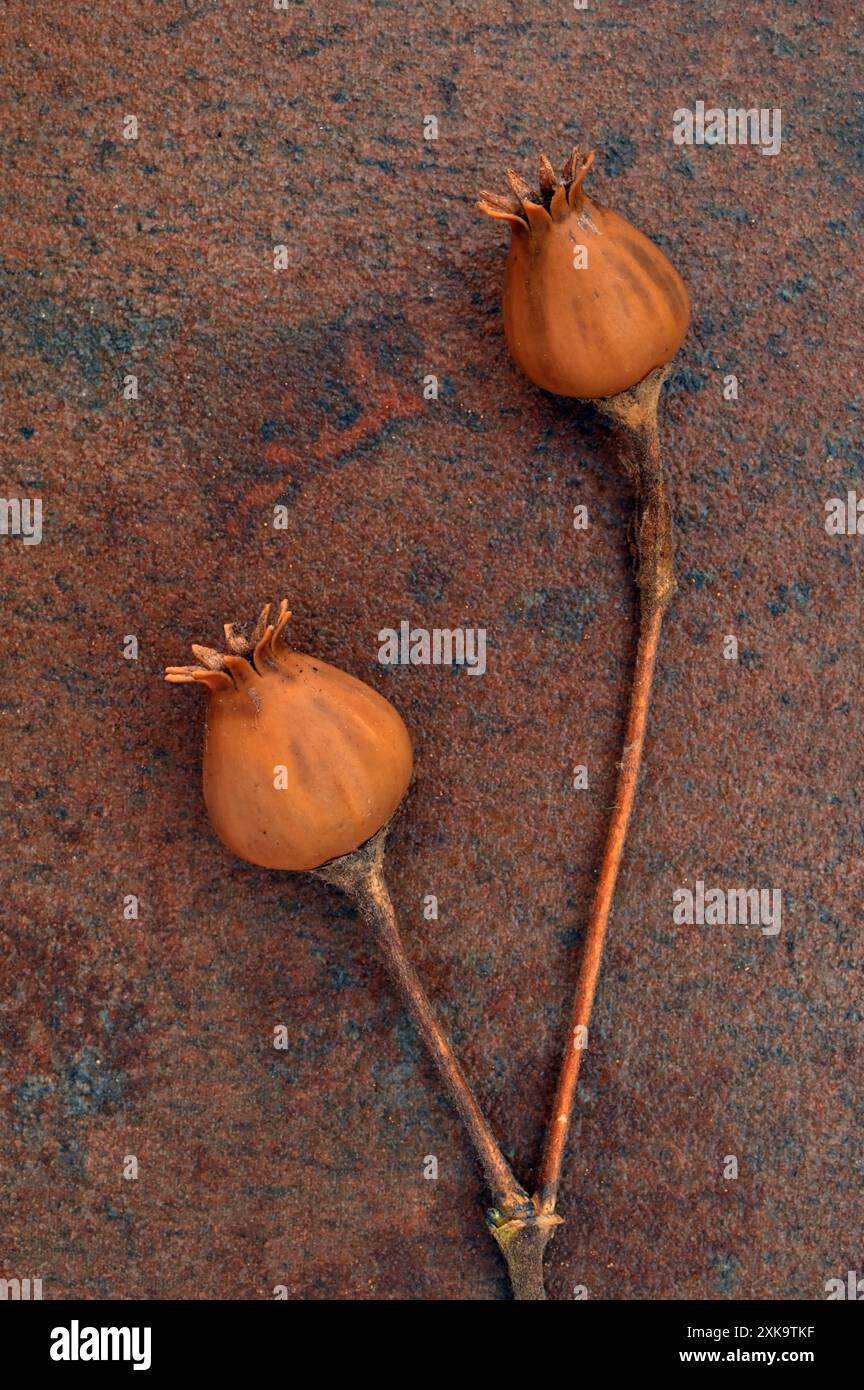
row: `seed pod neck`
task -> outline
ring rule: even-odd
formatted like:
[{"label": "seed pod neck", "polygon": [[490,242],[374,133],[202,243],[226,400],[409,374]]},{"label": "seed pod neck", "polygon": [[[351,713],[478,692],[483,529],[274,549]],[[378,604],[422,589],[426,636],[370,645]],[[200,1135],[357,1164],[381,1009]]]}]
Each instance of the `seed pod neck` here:
[{"label": "seed pod neck", "polygon": [[660,456],[658,425],[658,411],[661,388],[671,368],[667,365],[652,372],[633,388],[594,402],[600,412],[614,422],[626,440],[620,463],[635,492],[635,512],[631,543],[636,557],[636,579],[643,609],[647,613],[664,610],[676,587],[671,512]]}]

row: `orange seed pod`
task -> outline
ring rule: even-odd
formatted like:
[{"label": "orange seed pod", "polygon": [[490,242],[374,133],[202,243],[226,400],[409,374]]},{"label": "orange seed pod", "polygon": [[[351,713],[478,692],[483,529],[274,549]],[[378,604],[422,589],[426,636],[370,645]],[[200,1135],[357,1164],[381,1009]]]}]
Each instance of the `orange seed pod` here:
[{"label": "orange seed pod", "polygon": [[166,681],[202,684],[208,696],[203,762],[204,799],[213,828],[228,848],[248,862],[274,869],[308,871],[358,848],[392,817],[406,790],[412,773],[412,747],[406,726],[394,707],[368,685],[319,659],[291,651],[279,639],[291,615],[283,599],[274,625],[269,622],[270,604],[264,608],[249,642],[232,623],[225,626],[227,654],[193,644],[199,666],[168,667]]},{"label": "orange seed pod", "polygon": [[583,156],[577,147],[568,159],[559,183],[546,156],[540,158],[539,193],[510,171],[507,176],[511,192],[509,198],[483,192],[477,206],[491,217],[509,222],[512,231],[503,298],[505,335],[514,360],[536,385],[556,394],[587,399],[611,397],[631,388],[672,359],[686,335],[690,319],[689,299],[683,281],[664,253],[629,222],[589,198],[581,186],[595,156],[591,151]]}]

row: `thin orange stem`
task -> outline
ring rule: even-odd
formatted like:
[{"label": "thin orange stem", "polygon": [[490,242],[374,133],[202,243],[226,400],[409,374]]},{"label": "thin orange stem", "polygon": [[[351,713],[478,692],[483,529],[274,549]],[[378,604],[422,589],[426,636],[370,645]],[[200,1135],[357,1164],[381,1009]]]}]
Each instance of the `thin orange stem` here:
[{"label": "thin orange stem", "polygon": [[588,1030],[613,898],[635,796],[644,743],[656,659],[664,611],[675,587],[671,512],[660,459],[658,428],[658,407],[660,391],[668,369],[654,371],[633,389],[596,404],[622,431],[625,446],[621,463],[635,490],[635,512],[632,537],[640,602],[640,633],[615,802],[592,907],[570,1021],[534,1202],[537,1211],[546,1217],[554,1214],[582,1055],[588,1040]]},{"label": "thin orange stem", "polygon": [[615,802],[588,927],[572,1012],[568,1040],[563,1059],[538,1184],[538,1206],[543,1213],[552,1214],[555,1209],[565,1148],[583,1051],[585,1046],[616,882],[622,857],[636,790],[645,736],[654,668],[663,616],[663,605],[643,611],[630,705]]}]

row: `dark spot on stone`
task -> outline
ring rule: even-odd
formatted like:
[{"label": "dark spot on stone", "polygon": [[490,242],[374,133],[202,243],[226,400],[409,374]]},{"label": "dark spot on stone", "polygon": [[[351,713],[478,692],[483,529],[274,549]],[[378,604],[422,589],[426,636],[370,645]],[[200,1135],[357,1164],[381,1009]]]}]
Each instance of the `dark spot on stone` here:
[{"label": "dark spot on stone", "polygon": [[413,599],[425,607],[443,599],[451,577],[450,571],[434,557],[419,557],[408,573],[406,583],[407,589]]},{"label": "dark spot on stone", "polygon": [[284,484],[281,492],[274,505],[281,505],[289,507],[294,503],[301,491],[301,485],[299,481],[293,479]]},{"label": "dark spot on stone", "polygon": [[767,602],[767,607],[772,616],[780,616],[788,610],[790,596],[802,611],[806,609],[811,595],[811,585],[805,581],[794,581],[789,586],[781,585],[776,588],[777,598]]},{"label": "dark spot on stone", "polygon": [[813,278],[809,273],[795,280],[785,282],[775,290],[775,297],[782,302],[790,302],[811,288],[813,284]]},{"label": "dark spot on stone", "polygon": [[688,392],[698,392],[703,389],[708,379],[707,373],[696,371],[688,367],[680,367],[674,372],[672,385]]},{"label": "dark spot on stone", "polygon": [[75,1117],[90,1115],[121,1106],[123,1098],[122,1077],[111,1070],[92,1048],[86,1047],[68,1060],[59,1084],[59,1090],[68,1112]]},{"label": "dark spot on stone", "polygon": [[594,617],[594,608],[599,596],[596,590],[575,586],[567,586],[557,589],[546,589],[533,592],[518,600],[511,601],[507,606],[506,613],[508,620],[539,629],[559,641],[581,642]]},{"label": "dark spot on stone", "polygon": [[705,201],[700,204],[700,210],[715,218],[732,221],[751,226],[753,222],[752,214],[745,209],[725,208],[711,202]]},{"label": "dark spot on stone", "polygon": [[99,169],[103,170],[108,159],[115,153],[117,146],[113,140],[105,138],[100,143],[97,149],[96,156],[96,164]]},{"label": "dark spot on stone", "polygon": [[709,577],[705,572],[700,569],[694,567],[687,570],[684,575],[685,580],[692,584],[697,591],[701,591],[709,581]]},{"label": "dark spot on stone", "polygon": [[364,158],[359,160],[360,164],[366,167],[375,168],[390,176],[395,176],[397,171],[395,166],[390,160],[382,160],[370,158]]},{"label": "dark spot on stone", "polygon": [[13,1124],[15,1129],[22,1134],[32,1134],[38,1129],[42,1118],[41,1110],[43,1103],[54,1093],[54,1083],[45,1076],[34,1075],[26,1078],[13,1091]]},{"label": "dark spot on stone", "polygon": [[627,133],[615,132],[607,135],[601,140],[602,152],[602,171],[604,176],[611,178],[618,178],[636,163],[637,155],[637,149],[635,141]]},{"label": "dark spot on stone", "polygon": [[258,146],[244,133],[239,133],[232,136],[232,142],[245,154],[251,158],[256,158],[258,154]]},{"label": "dark spot on stone", "polygon": [[341,430],[347,430],[362,416],[364,407],[359,401],[353,401],[336,415],[336,425]]}]

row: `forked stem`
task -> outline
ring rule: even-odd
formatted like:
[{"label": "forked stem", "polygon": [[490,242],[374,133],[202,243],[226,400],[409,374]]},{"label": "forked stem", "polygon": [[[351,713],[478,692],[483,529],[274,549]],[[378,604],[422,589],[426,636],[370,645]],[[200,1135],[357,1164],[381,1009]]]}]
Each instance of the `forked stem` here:
[{"label": "forked stem", "polygon": [[498,1214],[504,1219],[514,1219],[531,1206],[531,1200],[514,1176],[463,1072],[460,1064],[438,1022],[421,982],[405,951],[383,869],[384,846],[388,828],[386,824],[377,834],[356,850],[313,871],[316,876],[342,889],[354,902],[365,923],[373,932],[401,1001],[432,1057],[472,1142],[485,1175]]},{"label": "forked stem", "polygon": [[357,850],[314,871],[317,876],[347,892],[376,937],[403,1004],[421,1034],[474,1145],[496,1205],[488,1215],[489,1226],[505,1258],[516,1301],[545,1301],[543,1266],[546,1247],[560,1221],[556,1206],[568,1130],[602,957],[604,943],[640,769],[656,658],[664,611],[675,588],[671,515],[660,459],[657,420],[659,394],[668,369],[658,369],[632,390],[594,404],[622,430],[625,446],[622,464],[635,492],[635,512],[631,536],[640,600],[640,630],[625,738],[614,805],[586,937],[564,1053],[535,1196],[531,1199],[515,1178],[443,1032],[401,941],[393,905],[383,875],[383,855],[387,826]]}]

